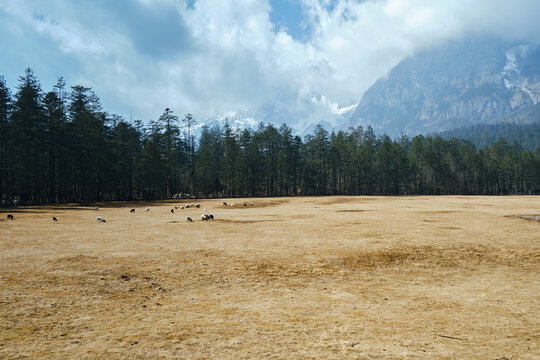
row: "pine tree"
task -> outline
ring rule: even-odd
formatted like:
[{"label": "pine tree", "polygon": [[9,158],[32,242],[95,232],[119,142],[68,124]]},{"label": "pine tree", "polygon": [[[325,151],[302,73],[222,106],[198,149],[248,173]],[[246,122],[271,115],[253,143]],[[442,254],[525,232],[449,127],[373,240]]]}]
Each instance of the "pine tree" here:
[{"label": "pine tree", "polygon": [[166,181],[166,196],[169,197],[179,191],[180,176],[179,171],[180,173],[179,165],[180,167],[178,152],[180,151],[179,146],[179,140],[180,130],[178,126],[178,117],[174,115],[172,110],[166,108],[164,112],[160,117],[158,121],[164,130],[163,136],[164,138],[164,161]]},{"label": "pine tree", "polygon": [[13,196],[13,190],[11,185],[8,185],[13,181],[10,181],[11,176],[12,164],[9,160],[10,158],[8,150],[10,146],[10,116],[12,104],[12,100],[10,91],[3,76],[0,76],[0,206],[5,205],[8,200]]},{"label": "pine tree", "polygon": [[183,119],[184,127],[184,131],[185,141],[187,152],[187,160],[188,182],[188,189],[189,193],[193,194],[194,190],[195,163],[195,144],[193,132],[193,128],[197,123],[192,114],[188,113]]},{"label": "pine tree", "polygon": [[44,155],[45,149],[44,124],[41,87],[32,70],[27,68],[24,75],[19,78],[19,84],[15,99],[12,117],[11,138],[13,142],[12,151],[10,155],[13,160],[13,180],[15,184],[15,189],[23,202],[42,202],[44,198],[42,183],[42,175],[44,171]]},{"label": "pine tree", "polygon": [[240,150],[239,146],[227,120],[223,132],[224,167],[224,178],[225,190],[228,196],[234,197],[241,191],[239,183],[240,179],[238,164],[238,158]]}]

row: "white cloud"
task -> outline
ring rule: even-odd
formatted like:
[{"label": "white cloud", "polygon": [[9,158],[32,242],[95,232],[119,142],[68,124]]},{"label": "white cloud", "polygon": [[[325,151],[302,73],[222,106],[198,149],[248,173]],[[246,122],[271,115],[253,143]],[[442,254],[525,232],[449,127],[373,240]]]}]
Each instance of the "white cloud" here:
[{"label": "white cloud", "polygon": [[[355,106],[363,93],[376,79],[384,75],[404,57],[437,42],[470,34],[489,34],[527,40],[539,40],[540,26],[536,19],[540,9],[540,0],[519,0],[511,2],[500,0],[398,0],[376,1],[336,0],[331,8],[329,0],[301,0],[312,35],[303,41],[296,40],[282,29],[277,29],[270,20],[271,4],[268,0],[198,0],[188,7],[186,0],[174,0],[119,2],[111,5],[106,1],[90,1],[72,2],[67,0],[31,1],[0,0],[0,5],[19,25],[33,30],[37,35],[48,37],[62,53],[80,65],[76,73],[54,74],[65,75],[69,83],[80,83],[93,87],[103,100],[105,109],[127,115],[131,109],[136,116],[147,119],[156,118],[166,106],[179,113],[190,112],[202,117],[239,110],[254,111],[264,104],[281,101],[299,108],[308,108],[314,99],[320,99],[316,106],[326,106],[331,113],[339,114]],[[147,57],[135,31],[141,22],[124,22],[122,6],[134,8],[137,3],[149,14],[159,10],[175,16],[182,30],[177,33],[164,32],[151,36],[148,41],[181,40],[175,48],[169,48],[169,42],[162,44],[160,56]],[[64,61],[59,57],[39,61]],[[117,12],[107,11],[113,6],[119,7]],[[12,44],[16,48],[25,44]],[[20,48],[20,52],[32,50]]]}]

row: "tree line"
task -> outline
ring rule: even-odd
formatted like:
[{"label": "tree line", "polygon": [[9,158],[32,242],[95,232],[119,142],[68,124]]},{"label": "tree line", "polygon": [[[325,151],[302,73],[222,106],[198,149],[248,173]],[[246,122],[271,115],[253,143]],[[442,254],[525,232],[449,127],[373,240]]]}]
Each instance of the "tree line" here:
[{"label": "tree line", "polygon": [[445,131],[437,134],[444,139],[458,138],[471,141],[477,148],[482,148],[488,146],[502,138],[509,143],[519,143],[522,148],[533,150],[540,146],[540,113],[539,111],[536,122],[523,124],[513,123],[483,124],[477,124],[472,126]]},{"label": "tree line", "polygon": [[488,194],[527,194],[540,192],[540,148],[525,150],[502,139],[479,150],[469,141],[428,136],[391,138],[385,135],[377,136],[369,126],[330,133],[320,126],[302,139],[287,125],[260,124],[256,129],[234,129],[228,125],[199,126],[191,114],[179,117],[168,107],[158,119],[145,123],[140,120],[131,121],[103,110],[99,99],[91,88],[76,85],[66,89],[65,81],[60,77],[51,91],[44,93],[38,80],[31,69],[25,70],[13,95],[4,78],[0,76],[0,199],[2,205],[60,203],[144,199],[162,199],[181,196],[209,197],[331,195]]}]

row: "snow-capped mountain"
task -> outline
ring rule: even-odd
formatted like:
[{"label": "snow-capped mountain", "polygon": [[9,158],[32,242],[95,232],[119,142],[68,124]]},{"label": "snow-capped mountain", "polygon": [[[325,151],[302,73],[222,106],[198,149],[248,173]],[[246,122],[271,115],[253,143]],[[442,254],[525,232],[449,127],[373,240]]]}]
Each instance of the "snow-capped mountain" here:
[{"label": "snow-capped mountain", "polygon": [[540,120],[540,47],[534,44],[521,44],[492,38],[490,39],[472,39],[461,41],[453,41],[423,51],[403,60],[391,70],[386,78],[379,79],[365,93],[347,124],[349,126],[370,125],[378,132],[396,136],[403,132],[412,135],[423,133],[441,131],[482,123],[490,124],[502,122],[526,123]]},{"label": "snow-capped mountain", "polygon": [[527,123],[540,121],[540,46],[536,44],[511,42],[495,38],[476,38],[458,41],[450,41],[422,51],[403,60],[389,72],[387,76],[376,81],[363,95],[359,95],[360,101],[342,105],[331,102],[322,94],[300,97],[292,95],[262,105],[255,112],[233,111],[200,121],[209,125],[217,123],[224,125],[226,121],[234,128],[256,128],[260,122],[277,126],[286,123],[298,134],[302,136],[313,132],[316,125],[321,125],[328,130],[345,130],[350,127],[372,126],[376,132],[397,136],[403,133],[410,135],[438,132],[478,124],[492,124],[504,122]]},{"label": "snow-capped mountain", "polygon": [[258,127],[259,123],[267,124],[271,124],[278,127],[285,123],[293,129],[295,133],[301,136],[311,133],[317,125],[321,125],[329,131],[336,129],[340,129],[353,112],[357,104],[342,106],[328,101],[324,95],[314,95],[308,100],[300,101],[293,97],[277,102],[266,103],[253,112],[241,111],[233,111],[217,115],[211,118],[201,119],[199,126],[206,125],[211,126],[215,124],[224,125],[227,123],[233,128],[250,128],[254,129]]}]

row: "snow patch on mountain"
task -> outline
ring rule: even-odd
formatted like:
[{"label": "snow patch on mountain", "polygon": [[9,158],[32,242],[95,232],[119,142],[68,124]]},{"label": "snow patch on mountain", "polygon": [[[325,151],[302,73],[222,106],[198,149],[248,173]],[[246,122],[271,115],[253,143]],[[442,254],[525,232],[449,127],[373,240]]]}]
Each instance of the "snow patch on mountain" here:
[{"label": "snow patch on mountain", "polygon": [[426,49],[403,60],[384,77],[376,81],[365,93],[348,122],[348,126],[372,126],[376,132],[397,136],[404,132],[409,135],[447,130],[479,123],[515,122],[522,123],[537,121],[540,117],[540,48],[537,44],[523,44],[496,38],[474,38],[457,41],[451,41]]}]

